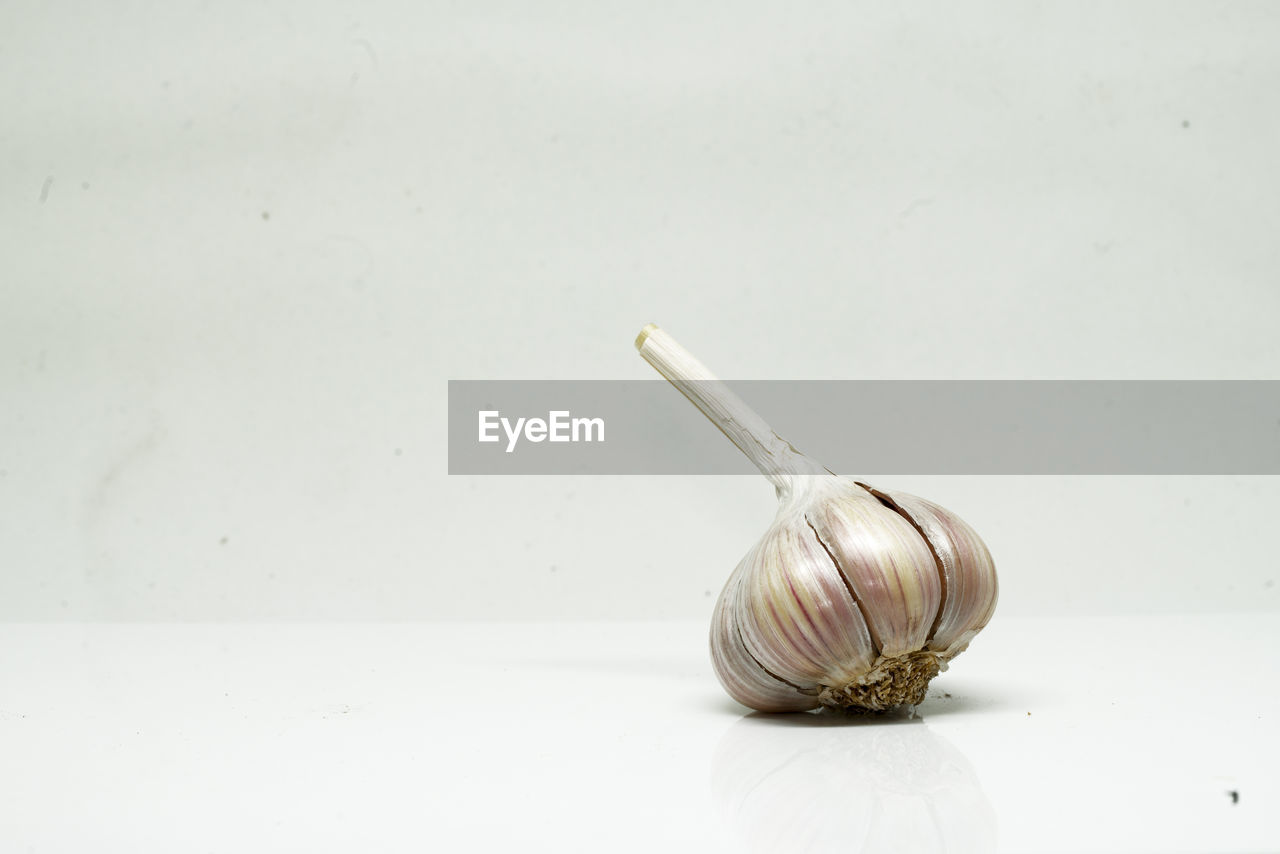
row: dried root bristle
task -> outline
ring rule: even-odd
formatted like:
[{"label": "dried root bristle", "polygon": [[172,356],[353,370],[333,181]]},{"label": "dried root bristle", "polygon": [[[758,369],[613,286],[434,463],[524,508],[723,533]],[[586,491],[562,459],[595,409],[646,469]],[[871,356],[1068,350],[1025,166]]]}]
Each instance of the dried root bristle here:
[{"label": "dried root bristle", "polygon": [[892,658],[880,658],[870,671],[854,681],[839,687],[824,686],[818,696],[819,702],[828,707],[873,711],[886,711],[901,705],[916,705],[924,700],[930,680],[945,668],[945,663],[937,653],[929,651],[918,651]]}]

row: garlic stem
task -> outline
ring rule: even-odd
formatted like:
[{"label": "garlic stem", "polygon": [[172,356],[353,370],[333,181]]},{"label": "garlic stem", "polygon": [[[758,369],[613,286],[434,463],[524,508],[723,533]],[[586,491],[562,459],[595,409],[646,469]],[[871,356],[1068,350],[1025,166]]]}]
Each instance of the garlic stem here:
[{"label": "garlic stem", "polygon": [[777,489],[779,496],[790,495],[800,481],[814,475],[831,475],[823,466],[800,452],[774,432],[765,421],[671,336],[653,323],[642,329],[635,342],[640,355],[688,399],[739,448]]}]

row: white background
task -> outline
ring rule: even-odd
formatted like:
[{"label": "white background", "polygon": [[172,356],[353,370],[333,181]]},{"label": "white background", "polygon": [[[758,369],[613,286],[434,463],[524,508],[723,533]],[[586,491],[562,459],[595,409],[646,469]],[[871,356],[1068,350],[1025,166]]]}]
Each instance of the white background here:
[{"label": "white background", "polygon": [[[875,477],[877,485],[921,494],[965,516],[992,547],[1002,582],[997,616],[909,717],[752,716],[719,691],[705,650],[714,594],[774,513],[763,478],[465,478],[446,475],[447,380],[654,378],[631,345],[641,325],[655,320],[727,379],[1273,379],[1280,375],[1280,6],[1270,3],[983,4],[535,2],[58,3],[9,0],[0,6],[0,750],[0,849],[20,851],[863,851],[1276,851],[1280,617],[1275,541],[1280,477]],[[689,431],[713,428],[690,407]]]},{"label": "white background", "polygon": [[[652,378],[630,343],[642,324],[656,320],[726,378],[1275,378],[1280,368],[1280,170],[1280,9],[1269,3],[1032,4],[412,3],[60,4],[7,2],[0,21],[0,618],[21,619],[705,618],[727,573],[771,518],[773,498],[765,481],[745,478],[448,478],[444,395],[447,379]],[[880,478],[878,484],[921,494],[956,510],[982,532],[997,558],[1006,614],[1277,610],[1273,532],[1280,491],[1275,478]],[[689,430],[712,430],[691,407]]]},{"label": "white background", "polygon": [[883,854],[1010,852],[1258,852],[1278,850],[1275,723],[1280,716],[1280,687],[1261,675],[1258,652],[1280,646],[1280,626],[1272,615],[1019,618],[1001,615],[932,687],[914,716],[748,715],[717,688],[706,659],[704,621],[227,624],[0,624],[0,686],[0,741],[7,773],[0,776],[0,838],[9,850],[38,852],[126,851],[130,852],[573,851]]}]

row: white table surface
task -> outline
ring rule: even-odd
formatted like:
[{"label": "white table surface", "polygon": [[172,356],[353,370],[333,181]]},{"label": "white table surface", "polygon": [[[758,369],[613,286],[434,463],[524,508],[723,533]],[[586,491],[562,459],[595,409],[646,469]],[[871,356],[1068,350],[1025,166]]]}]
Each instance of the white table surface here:
[{"label": "white table surface", "polygon": [[709,668],[704,625],[686,623],[560,624],[18,624],[0,625],[0,843],[5,851],[127,850],[133,852],[556,850],[581,851],[1280,851],[1279,616],[1000,619],[996,620],[934,685],[915,715],[852,719],[834,715],[750,715],[723,694]]}]

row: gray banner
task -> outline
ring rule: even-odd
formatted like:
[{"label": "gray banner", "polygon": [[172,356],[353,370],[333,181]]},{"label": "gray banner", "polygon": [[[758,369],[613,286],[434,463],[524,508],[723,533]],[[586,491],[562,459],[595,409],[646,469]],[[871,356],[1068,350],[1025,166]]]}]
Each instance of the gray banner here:
[{"label": "gray banner", "polygon": [[[840,474],[1255,474],[1280,475],[1280,381],[740,381],[727,384],[793,446]],[[748,474],[756,471],[732,443],[669,383],[644,381],[449,381],[449,474]]]}]

